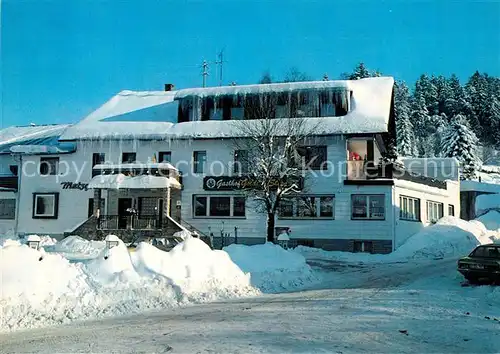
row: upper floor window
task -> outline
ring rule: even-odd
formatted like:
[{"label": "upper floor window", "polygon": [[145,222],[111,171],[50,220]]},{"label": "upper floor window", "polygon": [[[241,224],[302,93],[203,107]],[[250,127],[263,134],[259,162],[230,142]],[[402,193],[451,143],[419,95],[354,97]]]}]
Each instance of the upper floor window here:
[{"label": "upper floor window", "polygon": [[234,153],[234,161],[233,172],[236,174],[244,174],[248,173],[248,151],[244,150],[236,150]]},{"label": "upper floor window", "polygon": [[193,173],[204,173],[205,166],[206,160],[206,151],[194,151],[193,154]]},{"label": "upper floor window", "polygon": [[136,153],[134,152],[125,152],[123,153],[122,154],[122,163],[132,163],[136,162]]},{"label": "upper floor window", "polygon": [[18,176],[18,171],[19,169],[17,165],[11,165],[10,164],[9,169],[14,176]]},{"label": "upper floor window", "polygon": [[297,152],[296,161],[292,161],[291,165],[294,166],[297,164],[304,169],[321,170],[327,169],[327,146],[303,146],[297,148]]},{"label": "upper floor window", "polygon": [[159,152],[159,162],[161,163],[166,162],[170,163],[171,161],[171,152],[169,151],[161,151],[163,152]]},{"label": "upper floor window", "polygon": [[277,118],[308,117],[319,117],[342,116],[347,114],[350,108],[351,92],[343,89],[326,89],[319,90],[313,89],[309,90],[305,89],[283,92],[277,92],[249,93],[245,95],[237,94],[230,94],[222,96],[196,97],[198,96],[185,97],[179,100],[178,121],[183,122],[198,120],[227,120]]},{"label": "upper floor window", "polygon": [[362,219],[381,220],[385,219],[385,195],[364,195],[354,194],[351,198],[351,219]]},{"label": "upper floor window", "polygon": [[104,164],[105,162],[105,153],[93,153],[92,160],[92,167],[93,167],[99,164]]},{"label": "upper floor window", "polygon": [[347,114],[349,110],[350,92],[345,90],[331,90],[329,91],[325,91],[320,93],[320,116],[323,117],[339,116],[343,116]]},{"label": "upper floor window", "polygon": [[57,175],[58,171],[59,157],[41,157],[40,161],[40,165],[39,169],[40,175]]}]

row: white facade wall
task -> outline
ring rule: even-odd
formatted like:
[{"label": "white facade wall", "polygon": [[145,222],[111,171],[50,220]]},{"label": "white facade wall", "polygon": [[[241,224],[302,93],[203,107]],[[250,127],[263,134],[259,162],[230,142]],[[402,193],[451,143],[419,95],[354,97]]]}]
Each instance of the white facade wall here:
[{"label": "white facade wall", "polygon": [[[430,225],[431,223],[427,216],[427,210],[426,206],[428,201],[443,203],[443,216],[449,216],[448,205],[454,205],[454,216],[459,217],[460,213],[460,183],[457,181],[447,181],[447,188],[446,190],[406,181],[396,180],[394,190],[394,203],[397,217],[395,226],[396,234],[396,239],[395,248],[399,247],[411,236],[419,231],[424,227]],[[400,196],[405,196],[420,199],[420,221],[413,221],[401,220],[399,217],[400,203]]]},{"label": "white facade wall", "polygon": [[[78,141],[77,152],[58,156],[60,160],[59,176],[38,176],[38,168],[41,156],[23,156],[24,168],[20,189],[19,232],[45,234],[60,236],[65,232],[73,229],[88,217],[88,200],[93,197],[93,190],[63,189],[62,182],[77,182],[88,183],[92,177],[91,166],[93,153],[105,153],[106,162],[120,163],[122,152],[136,152],[138,162],[148,162],[161,151],[171,151],[171,161],[183,174],[183,186],[180,213],[182,219],[206,234],[213,233],[215,237],[220,236],[221,229],[234,236],[234,228],[238,226],[238,237],[265,240],[266,230],[266,215],[255,211],[248,200],[245,218],[193,217],[193,195],[243,195],[238,191],[215,192],[203,190],[203,174],[192,174],[192,159],[194,151],[207,151],[206,175],[228,175],[234,156],[233,145],[230,139],[208,140],[142,141]],[[393,246],[398,247],[410,236],[426,225],[425,205],[426,199],[444,203],[444,216],[448,213],[448,203],[455,206],[455,215],[459,215],[459,182],[448,182],[448,190],[442,190],[411,182],[395,180],[395,185],[344,185],[346,162],[346,138],[338,137],[318,138],[315,145],[327,145],[329,166],[327,171],[315,171],[318,175],[306,177],[304,192],[315,196],[335,196],[334,218],[277,218],[276,227],[291,227],[291,239],[340,240],[385,240],[393,242]],[[353,194],[381,194],[385,196],[385,220],[351,220],[351,198]],[[33,193],[59,193],[58,219],[33,219]],[[399,195],[421,198],[421,223],[399,220]],[[116,203],[106,201],[108,215],[116,214]],[[103,192],[103,198],[108,199],[108,194]],[[171,211],[174,216],[179,209]]]}]

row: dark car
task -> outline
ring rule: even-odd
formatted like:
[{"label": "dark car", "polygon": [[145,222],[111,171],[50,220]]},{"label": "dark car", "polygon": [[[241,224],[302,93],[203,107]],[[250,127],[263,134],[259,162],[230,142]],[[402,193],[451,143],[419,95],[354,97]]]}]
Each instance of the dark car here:
[{"label": "dark car", "polygon": [[496,283],[500,282],[500,244],[489,244],[487,245],[481,245],[477,247],[466,257],[461,258],[458,262],[458,271],[471,283],[477,283],[483,280]]}]

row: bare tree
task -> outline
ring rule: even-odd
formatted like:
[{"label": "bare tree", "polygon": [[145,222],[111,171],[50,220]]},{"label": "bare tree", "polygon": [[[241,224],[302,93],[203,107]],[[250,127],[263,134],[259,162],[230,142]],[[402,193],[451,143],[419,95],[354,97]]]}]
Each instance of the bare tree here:
[{"label": "bare tree", "polygon": [[283,82],[295,82],[312,81],[312,78],[304,72],[302,72],[296,67],[291,67],[288,72],[285,74]]},{"label": "bare tree", "polygon": [[265,101],[263,107],[257,109],[263,118],[259,119],[238,121],[233,122],[238,137],[233,140],[235,151],[245,151],[240,155],[237,163],[246,166],[248,182],[245,186],[246,195],[251,198],[256,211],[267,214],[267,241],[273,242],[274,238],[276,215],[282,202],[303,191],[305,173],[304,162],[297,153],[298,148],[304,144],[315,135],[318,125],[304,118],[288,118],[272,119],[268,111],[272,105]]}]

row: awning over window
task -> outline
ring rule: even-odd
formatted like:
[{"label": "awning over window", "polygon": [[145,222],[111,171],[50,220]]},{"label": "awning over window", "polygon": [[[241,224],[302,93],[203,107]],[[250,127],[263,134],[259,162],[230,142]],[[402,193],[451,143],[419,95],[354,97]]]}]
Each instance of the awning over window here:
[{"label": "awning over window", "polygon": [[142,175],[133,177],[122,174],[112,174],[110,175],[99,175],[94,177],[89,183],[89,188],[100,189],[160,189],[173,188],[180,189],[181,185],[175,178],[160,176]]}]

